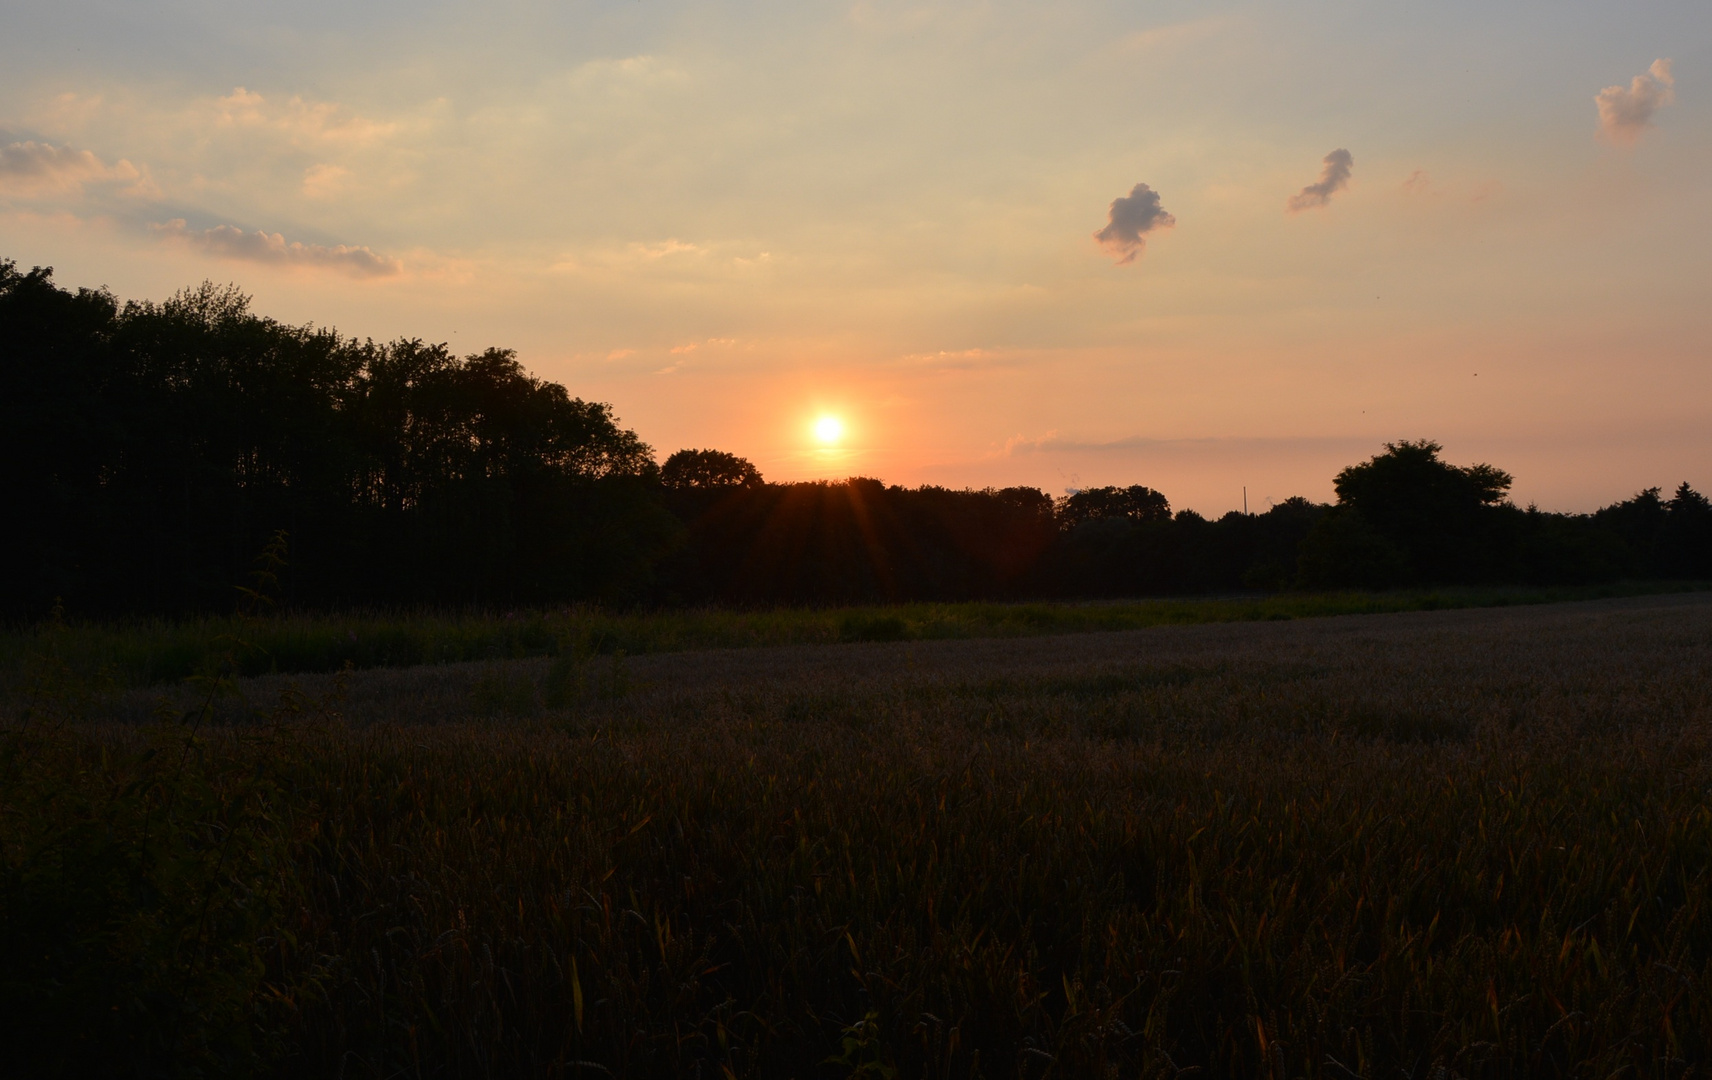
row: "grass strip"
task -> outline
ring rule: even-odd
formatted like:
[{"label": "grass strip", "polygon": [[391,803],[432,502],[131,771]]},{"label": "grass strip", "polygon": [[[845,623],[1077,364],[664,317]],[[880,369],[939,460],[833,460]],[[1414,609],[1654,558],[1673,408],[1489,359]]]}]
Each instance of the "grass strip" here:
[{"label": "grass strip", "polygon": [[1133,630],[1155,626],[1257,621],[1565,602],[1708,589],[1712,582],[1622,582],[1592,586],[1444,588],[1374,592],[1288,593],[1251,596],[1082,602],[964,602],[754,610],[707,608],[612,612],[591,606],[505,611],[384,610],[341,613],[289,612],[266,618],[228,616],[101,622],[47,623],[0,632],[0,686],[18,686],[33,658],[46,653],[81,677],[119,686],[157,685],[208,672],[216,661],[235,674],[306,673],[554,655],[574,651],[637,655],[691,650],[875,641],[944,640]]}]

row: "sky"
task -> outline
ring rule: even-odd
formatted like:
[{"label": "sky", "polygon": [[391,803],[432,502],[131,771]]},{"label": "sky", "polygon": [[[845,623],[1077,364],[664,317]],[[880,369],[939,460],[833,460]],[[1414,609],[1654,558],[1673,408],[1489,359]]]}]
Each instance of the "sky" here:
[{"label": "sky", "polygon": [[[1684,3],[1026,3],[304,2],[17,0],[0,13],[0,258],[54,267],[58,282],[158,300],[205,279],[239,284],[262,314],[366,337],[514,348],[529,371],[612,406],[659,453],[712,446],[750,458],[770,480],[875,476],[892,483],[1070,488],[1142,482],[1209,516],[1298,494],[1329,501],[1335,472],[1399,439],[1434,438],[1459,465],[1484,460],[1513,472],[1518,503],[1585,512],[1650,486],[1712,485],[1712,4]],[[836,445],[814,437],[823,416],[843,421]]]}]

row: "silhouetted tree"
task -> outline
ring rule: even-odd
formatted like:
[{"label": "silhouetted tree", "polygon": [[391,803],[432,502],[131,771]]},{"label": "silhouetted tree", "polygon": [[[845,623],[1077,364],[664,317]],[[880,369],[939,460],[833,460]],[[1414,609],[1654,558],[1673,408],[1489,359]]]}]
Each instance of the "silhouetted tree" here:
[{"label": "silhouetted tree", "polygon": [[76,612],[231,609],[236,586],[264,610],[253,572],[259,550],[281,562],[290,536],[290,573],[270,572],[266,599],[288,604],[626,602],[830,603],[922,599],[1181,594],[1299,585],[1383,587],[1423,582],[1579,582],[1654,576],[1712,578],[1712,503],[1684,482],[1668,500],[1654,487],[1590,515],[1550,514],[1505,503],[1511,477],[1490,465],[1451,466],[1432,442],[1400,442],[1338,474],[1336,507],[1290,498],[1261,514],[1206,519],[1144,486],[1091,488],[1056,502],[1035,488],[965,490],[889,486],[873,479],[769,485],[748,461],[720,450],[681,450],[656,468],[651,450],[611,412],[527,373],[510,350],[461,355],[414,338],[383,344],[257,317],[237,288],[206,283],[159,302],[120,303],[106,290],[62,291],[46,269],[0,264],[0,607],[9,617],[44,612],[58,595]]},{"label": "silhouetted tree", "polygon": [[1682,482],[1667,505],[1668,516],[1662,547],[1662,564],[1658,569],[1670,576],[1689,578],[1712,578],[1712,501]]},{"label": "silhouetted tree", "polygon": [[762,485],[755,487],[671,492],[671,503],[688,522],[691,538],[675,558],[668,577],[674,599],[735,602],[824,603],[910,599],[953,599],[1026,595],[1031,574],[1056,536],[1049,497],[1033,488],[958,492],[932,486],[908,490],[863,477],[845,481]]},{"label": "silhouetted tree", "polygon": [[1489,579],[1500,575],[1510,558],[1500,548],[1502,521],[1497,509],[1512,482],[1510,475],[1485,463],[1462,468],[1440,460],[1441,445],[1427,440],[1387,443],[1385,453],[1343,470],[1336,476],[1337,508],[1321,520],[1307,541],[1300,565],[1303,583],[1318,586],[1344,584],[1375,586],[1417,581],[1447,583]]},{"label": "silhouetted tree", "polygon": [[752,463],[731,453],[715,450],[682,449],[672,454],[661,468],[661,481],[669,489],[755,487],[763,483],[760,472]]},{"label": "silhouetted tree", "polygon": [[81,290],[74,295],[54,287],[48,267],[21,273],[10,260],[0,260],[0,518],[0,574],[4,575],[6,601],[28,591],[47,601],[81,592],[94,569],[80,556],[84,537],[111,534],[116,527],[108,499],[126,389],[116,383],[107,361],[118,303],[107,291]]},{"label": "silhouetted tree", "polygon": [[226,606],[258,550],[280,529],[293,537],[292,596],[301,601],[495,601],[640,594],[651,588],[653,567],[681,530],[652,494],[658,475],[648,446],[615,423],[609,406],[574,400],[562,387],[527,376],[512,354],[500,349],[462,358],[415,340],[379,345],[254,316],[238,289],[205,284],[158,303],[118,304],[105,292],[59,290],[43,268],[22,274],[8,261],[0,266],[0,496],[9,509],[0,597],[12,610],[38,609],[60,595],[76,608],[152,610]]},{"label": "silhouetted tree", "polygon": [[1122,518],[1140,522],[1168,520],[1171,515],[1170,504],[1164,495],[1148,487],[1136,485],[1128,487],[1104,487],[1081,490],[1061,499],[1056,510],[1062,528],[1072,529],[1086,522],[1112,518]]},{"label": "silhouetted tree", "polygon": [[1359,511],[1347,506],[1338,506],[1331,509],[1302,541],[1299,549],[1297,584],[1307,588],[1351,587],[1373,589],[1384,589],[1407,583],[1414,577],[1407,553],[1378,530]]}]

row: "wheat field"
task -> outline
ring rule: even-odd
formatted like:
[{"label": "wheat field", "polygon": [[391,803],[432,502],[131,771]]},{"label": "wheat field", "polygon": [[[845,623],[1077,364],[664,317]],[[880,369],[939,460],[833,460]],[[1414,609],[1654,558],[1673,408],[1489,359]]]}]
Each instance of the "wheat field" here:
[{"label": "wheat field", "polygon": [[195,1068],[268,1075],[834,1077],[1250,1076],[1339,1077],[1701,1076],[1712,1037],[1712,595],[1686,594],[1540,606],[1185,626],[1046,637],[790,646],[629,656],[572,649],[554,657],[199,682],[86,697],[42,690],[7,743],[7,949],[47,953],[9,963],[6,1034],[46,1071],[84,1068],[121,1043],[158,1071]]}]

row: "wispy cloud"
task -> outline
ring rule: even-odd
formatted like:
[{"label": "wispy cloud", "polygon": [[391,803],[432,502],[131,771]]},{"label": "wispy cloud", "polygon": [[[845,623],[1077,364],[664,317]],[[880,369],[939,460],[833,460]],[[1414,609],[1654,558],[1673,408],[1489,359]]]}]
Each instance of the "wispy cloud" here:
[{"label": "wispy cloud", "polygon": [[1635,76],[1628,87],[1610,86],[1601,90],[1595,99],[1600,121],[1601,133],[1613,142],[1632,146],[1651,123],[1651,118],[1658,109],[1670,105],[1674,100],[1674,80],[1671,69],[1672,61],[1666,57],[1654,61],[1646,74]]},{"label": "wispy cloud", "polygon": [[1244,24],[1246,20],[1231,15],[1219,15],[1155,27],[1127,35],[1114,43],[1116,50],[1126,54],[1175,50],[1209,37],[1223,33]]},{"label": "wispy cloud", "polygon": [[281,134],[297,145],[330,144],[361,146],[372,144],[396,133],[400,129],[397,123],[375,121],[351,114],[336,103],[310,102],[296,96],[283,100],[273,100],[239,86],[229,95],[216,99],[214,107],[216,126],[231,128],[262,128]]},{"label": "wispy cloud", "polygon": [[652,261],[676,255],[704,255],[707,249],[697,244],[681,241],[675,238],[670,238],[664,241],[652,244],[633,242],[627,248],[635,257]]},{"label": "wispy cloud", "polygon": [[1222,436],[1170,439],[1134,436],[1104,441],[1088,441],[1062,437],[1054,430],[1040,436],[1014,436],[1006,440],[998,456],[1009,458],[1037,454],[1128,454],[1140,452],[1257,454],[1293,449],[1338,450],[1374,445],[1374,439],[1366,436],[1258,436],[1226,437]]},{"label": "wispy cloud", "polygon": [[593,59],[578,65],[557,80],[561,84],[581,89],[605,91],[609,92],[661,84],[683,84],[689,81],[689,74],[666,58],[643,54],[626,57]]},{"label": "wispy cloud", "polygon": [[143,173],[125,158],[109,165],[90,151],[32,141],[24,141],[0,145],[0,194],[31,197],[80,193],[86,185],[98,183],[116,186],[126,194],[143,195],[152,194],[153,188]]},{"label": "wispy cloud", "polygon": [[325,200],[335,198],[341,194],[348,185],[350,172],[345,166],[322,163],[311,166],[305,172],[300,190],[308,198]]},{"label": "wispy cloud", "polygon": [[899,363],[913,367],[927,367],[943,371],[964,370],[988,367],[998,354],[980,347],[961,350],[941,350],[936,352],[908,354],[899,357]]},{"label": "wispy cloud", "polygon": [[[656,370],[653,374],[660,375],[671,374],[685,367],[693,360],[698,350],[703,351],[704,356],[707,351],[728,350],[737,346],[740,342],[735,338],[711,337],[701,341],[683,343],[669,348],[668,355],[674,359],[667,367]],[[609,359],[622,355],[629,356],[636,350],[626,349],[617,351],[610,355]]]},{"label": "wispy cloud", "polygon": [[365,246],[327,246],[287,242],[281,234],[261,231],[247,232],[230,225],[223,225],[201,231],[189,229],[183,218],[150,227],[163,237],[224,258],[268,264],[335,270],[359,277],[385,277],[401,273],[402,265],[398,259],[380,255]]},{"label": "wispy cloud", "polygon": [[1333,195],[1347,187],[1353,167],[1353,157],[1347,149],[1340,148],[1329,153],[1323,160],[1324,167],[1318,181],[1305,187],[1287,201],[1287,212],[1295,213],[1328,205]]},{"label": "wispy cloud", "polygon": [[1502,186],[1497,180],[1491,179],[1443,182],[1423,169],[1417,168],[1402,183],[1399,190],[1410,199],[1425,205],[1442,203],[1449,204],[1457,203],[1476,205],[1487,201],[1502,193]]},{"label": "wispy cloud", "polygon": [[1153,230],[1174,226],[1175,218],[1162,207],[1159,195],[1147,184],[1138,182],[1127,196],[1117,198],[1110,205],[1107,225],[1093,234],[1094,239],[1114,258],[1117,265],[1131,264],[1146,248],[1145,235]]}]

